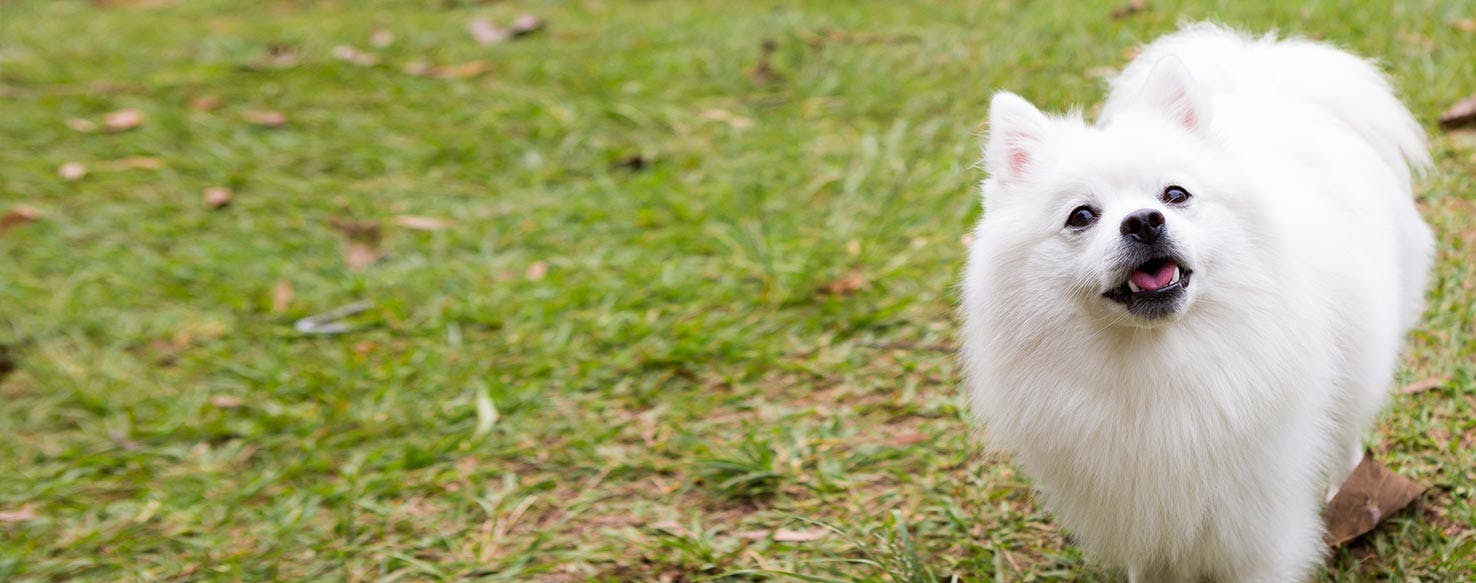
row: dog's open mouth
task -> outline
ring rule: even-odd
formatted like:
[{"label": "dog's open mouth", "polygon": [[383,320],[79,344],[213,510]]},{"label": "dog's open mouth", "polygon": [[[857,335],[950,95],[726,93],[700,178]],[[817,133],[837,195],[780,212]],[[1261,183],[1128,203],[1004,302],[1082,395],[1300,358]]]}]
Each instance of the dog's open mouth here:
[{"label": "dog's open mouth", "polygon": [[1193,272],[1180,264],[1178,259],[1171,257],[1158,257],[1140,264],[1131,271],[1120,285],[1105,292],[1103,296],[1111,300],[1125,305],[1131,312],[1148,317],[1156,317],[1172,310],[1172,305],[1183,293],[1188,286]]}]

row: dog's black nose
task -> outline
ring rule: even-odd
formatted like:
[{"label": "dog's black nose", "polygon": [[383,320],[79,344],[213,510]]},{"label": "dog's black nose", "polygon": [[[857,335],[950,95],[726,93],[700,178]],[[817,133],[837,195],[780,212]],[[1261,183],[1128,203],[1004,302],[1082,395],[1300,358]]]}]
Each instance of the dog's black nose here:
[{"label": "dog's black nose", "polygon": [[1150,244],[1156,241],[1162,234],[1165,221],[1165,217],[1160,211],[1153,209],[1139,209],[1127,215],[1120,224],[1120,232],[1123,236],[1145,244]]}]

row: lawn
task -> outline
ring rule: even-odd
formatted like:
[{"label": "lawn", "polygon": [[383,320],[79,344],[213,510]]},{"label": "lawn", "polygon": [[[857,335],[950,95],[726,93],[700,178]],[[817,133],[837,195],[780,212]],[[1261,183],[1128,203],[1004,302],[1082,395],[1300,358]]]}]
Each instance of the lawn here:
[{"label": "lawn", "polygon": [[[1436,167],[1418,188],[1421,208],[1439,235],[1439,258],[1424,324],[1415,332],[1395,386],[1440,377],[1433,389],[1396,396],[1368,443],[1395,470],[1433,486],[1421,503],[1330,558],[1326,580],[1471,580],[1476,572],[1476,133],[1439,131],[1435,116],[1476,89],[1476,34],[1460,22],[1476,16],[1470,0],[1264,2],[1151,0],[1146,10],[1114,17],[1125,2],[522,2],[64,1],[0,1],[0,215],[0,371],[0,453],[0,580],[750,580],[801,574],[816,580],[1119,580],[1122,574],[1092,565],[1040,507],[1007,457],[981,448],[966,420],[953,353],[962,236],[978,215],[979,137],[991,91],[1007,87],[1052,110],[1099,103],[1104,73],[1126,62],[1133,48],[1191,18],[1318,37],[1378,58],[1431,134]],[[295,328],[298,319],[365,301],[339,334]],[[544,19],[544,29],[505,40],[494,29],[527,12]]]}]

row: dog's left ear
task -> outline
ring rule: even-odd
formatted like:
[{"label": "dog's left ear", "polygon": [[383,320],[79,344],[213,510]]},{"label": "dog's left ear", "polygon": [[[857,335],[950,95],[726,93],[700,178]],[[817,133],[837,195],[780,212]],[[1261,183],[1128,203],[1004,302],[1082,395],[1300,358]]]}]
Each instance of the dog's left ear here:
[{"label": "dog's left ear", "polygon": [[1162,114],[1191,132],[1202,133],[1208,128],[1210,114],[1209,105],[1203,90],[1194,79],[1185,65],[1179,58],[1171,56],[1158,61],[1149,73],[1138,100],[1139,105]]}]

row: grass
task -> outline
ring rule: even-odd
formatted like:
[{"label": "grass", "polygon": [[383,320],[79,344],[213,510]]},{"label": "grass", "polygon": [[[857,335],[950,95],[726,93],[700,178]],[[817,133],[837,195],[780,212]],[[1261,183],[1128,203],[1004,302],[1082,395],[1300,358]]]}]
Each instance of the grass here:
[{"label": "grass", "polygon": [[[1475,90],[1476,36],[1449,23],[1476,16],[1469,1],[1303,3],[1154,0],[1148,10],[1113,20],[1114,2],[813,3],[635,2],[19,2],[0,3],[0,213],[25,205],[41,217],[0,234],[0,342],[18,367],[0,383],[0,579],[690,580],[805,577],[811,580],[1114,580],[1122,575],[1090,564],[1034,502],[1027,482],[1001,457],[978,448],[965,421],[951,351],[961,236],[977,217],[978,135],[992,89],[1009,88],[1053,109],[1100,102],[1102,69],[1122,65],[1129,49],[1192,18],[1321,37],[1382,60],[1422,121]],[[1394,469],[1435,486],[1423,504],[1331,558],[1325,580],[1471,580],[1476,568],[1476,139],[1433,131],[1437,168],[1421,187],[1421,206],[1441,240],[1438,270],[1398,382],[1449,375],[1442,388],[1396,397],[1370,441]],[[346,268],[337,219],[381,224],[384,259],[358,272]],[[504,22],[525,11],[547,19],[547,30],[502,44],[480,47],[466,30],[472,17]],[[371,304],[341,335],[298,334],[294,321],[361,300]],[[147,116],[137,129],[82,133],[66,125],[130,107]],[[451,226],[430,232],[396,226],[403,214],[447,218]],[[233,204],[214,211],[201,200],[207,187],[231,188]],[[245,122],[258,109],[287,114],[278,129]],[[334,56],[340,44],[379,58],[363,67]],[[443,68],[446,79],[405,73],[416,60]],[[753,74],[765,39],[776,43],[768,71]],[[119,168],[126,157],[157,158],[163,168]],[[57,176],[68,161],[90,170],[80,181]],[[392,44],[372,46],[375,30],[391,31]]]}]

